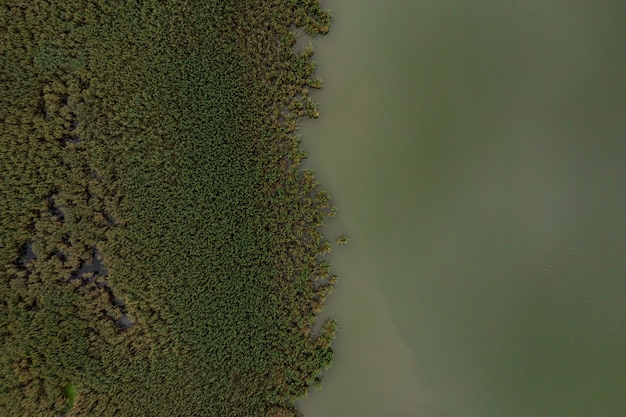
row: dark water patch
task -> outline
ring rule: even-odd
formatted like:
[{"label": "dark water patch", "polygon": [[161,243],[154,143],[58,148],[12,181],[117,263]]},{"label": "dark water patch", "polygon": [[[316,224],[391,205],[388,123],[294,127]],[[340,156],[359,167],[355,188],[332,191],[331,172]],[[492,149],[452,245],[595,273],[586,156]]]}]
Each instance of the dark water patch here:
[{"label": "dark water patch", "polygon": [[117,223],[117,221],[111,216],[106,212],[104,211],[101,213],[106,223],[106,226],[110,227],[116,225]]},{"label": "dark water patch", "polygon": [[19,260],[19,264],[21,265],[25,265],[30,262],[34,261],[38,258],[37,257],[33,249],[33,243],[34,242],[30,241],[26,243],[25,243],[20,250],[20,254],[21,256]]},{"label": "dark water patch", "polygon": [[19,257],[14,265],[21,271],[26,271],[27,276],[33,271],[34,267],[34,263],[38,258],[33,248],[33,240],[25,243],[20,247],[19,252]]},{"label": "dark water patch", "polygon": [[61,139],[62,144],[65,146],[78,144],[81,140],[79,136],[73,135],[64,135]]},{"label": "dark water patch", "polygon": [[37,109],[39,114],[44,117],[44,121],[49,121],[52,119],[52,115],[47,106],[46,107],[46,102],[44,98],[43,92],[42,92],[38,101]]},{"label": "dark water patch", "polygon": [[[81,264],[77,270],[72,273],[68,279],[68,281],[72,281],[78,279],[83,279],[85,284],[89,283],[93,283],[97,278],[108,276],[108,271],[104,266],[101,258],[97,250],[94,248],[92,257],[89,260],[81,262]],[[83,278],[86,274],[90,274],[87,278]]]},{"label": "dark water patch", "polygon": [[103,180],[101,176],[96,169],[92,168],[90,168],[89,172],[89,176],[99,181],[101,181]]},{"label": "dark water patch", "polygon": [[55,201],[55,200],[54,196],[50,196],[48,199],[47,203],[47,207],[49,214],[56,218],[60,221],[63,222],[65,218],[65,215],[61,208]]},{"label": "dark water patch", "polygon": [[54,253],[54,257],[55,256],[61,260],[63,262],[67,261],[68,259],[68,255],[60,251],[55,251]]},{"label": "dark water patch", "polygon": [[111,320],[115,320],[116,324],[123,330],[127,330],[136,324],[133,318],[129,315],[124,299],[115,293],[114,289],[109,283],[107,279],[108,275],[108,269],[103,265],[103,260],[98,250],[94,247],[92,256],[89,260],[82,263],[78,269],[71,274],[67,281],[81,280],[81,286],[91,286],[93,290],[101,290],[107,293],[110,304],[117,310],[121,317],[117,319],[111,316],[107,315]]},{"label": "dark water patch", "polygon": [[75,145],[81,142],[82,140],[78,134],[77,130],[79,125],[79,122],[74,112],[70,111],[71,116],[70,121],[70,125],[68,129],[69,133],[62,136],[61,141],[64,146]]},{"label": "dark water patch", "polygon": [[119,319],[118,319],[117,323],[123,330],[127,330],[134,326],[135,324],[131,317],[127,314],[126,314]]},{"label": "dark water patch", "polygon": [[98,281],[94,280],[95,286],[101,289],[110,290],[111,288],[108,283],[107,281]]},{"label": "dark water patch", "polygon": [[113,297],[112,300],[112,304],[116,306],[117,307],[125,307],[125,301],[121,298],[117,297]]}]

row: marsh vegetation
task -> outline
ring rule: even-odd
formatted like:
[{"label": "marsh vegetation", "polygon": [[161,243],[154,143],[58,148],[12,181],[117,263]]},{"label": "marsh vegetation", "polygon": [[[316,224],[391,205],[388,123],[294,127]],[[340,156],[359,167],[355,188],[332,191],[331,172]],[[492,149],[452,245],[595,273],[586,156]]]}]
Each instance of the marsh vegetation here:
[{"label": "marsh vegetation", "polygon": [[335,321],[327,320],[317,334],[311,329],[335,280],[322,256],[331,248],[319,229],[333,212],[328,194],[320,188],[312,172],[299,167],[306,155],[301,149],[296,125],[302,117],[317,117],[318,111],[308,92],[321,87],[310,48],[297,52],[293,49],[298,36],[327,33],[330,17],[317,0],[227,1],[28,1],[1,1],[0,84],[0,163],[0,334],[0,407],[4,415],[71,416],[298,416],[293,402],[321,383],[320,374],[331,362]]}]

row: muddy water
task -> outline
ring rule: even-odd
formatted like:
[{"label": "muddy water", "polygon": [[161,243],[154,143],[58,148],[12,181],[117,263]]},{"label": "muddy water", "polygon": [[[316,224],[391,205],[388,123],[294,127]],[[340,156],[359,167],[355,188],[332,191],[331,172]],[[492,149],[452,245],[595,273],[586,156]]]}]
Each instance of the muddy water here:
[{"label": "muddy water", "polygon": [[339,205],[339,216],[328,225],[329,238],[346,232],[350,245],[335,248],[330,261],[341,280],[325,311],[340,321],[334,366],[327,372],[323,388],[299,404],[306,417],[581,417],[626,415],[626,92],[623,3],[616,1],[515,1],[337,0],[325,3],[334,11],[335,23],[328,37],[314,41],[319,71],[326,89],[316,96],[322,117],[302,126],[303,142],[310,154],[308,162]]}]

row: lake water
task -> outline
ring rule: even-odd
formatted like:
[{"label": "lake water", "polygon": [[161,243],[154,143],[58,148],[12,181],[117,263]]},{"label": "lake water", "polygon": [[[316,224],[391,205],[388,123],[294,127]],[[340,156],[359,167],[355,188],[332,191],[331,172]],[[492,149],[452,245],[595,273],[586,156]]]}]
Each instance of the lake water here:
[{"label": "lake water", "polygon": [[336,17],[330,35],[313,42],[325,89],[316,96],[322,117],[302,124],[303,144],[310,154],[308,162],[340,210],[327,229],[329,239],[346,232],[351,242],[332,251],[331,264],[340,281],[325,313],[340,320],[334,366],[326,373],[323,388],[299,403],[306,417],[626,417],[626,50],[625,46],[626,12],[623,1],[554,0],[359,0],[326,1]]}]

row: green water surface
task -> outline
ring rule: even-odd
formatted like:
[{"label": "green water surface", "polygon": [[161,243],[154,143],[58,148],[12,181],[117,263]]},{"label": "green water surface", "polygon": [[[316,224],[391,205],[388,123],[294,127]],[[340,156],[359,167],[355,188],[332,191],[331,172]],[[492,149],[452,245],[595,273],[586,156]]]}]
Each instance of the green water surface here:
[{"label": "green water surface", "polygon": [[623,2],[570,0],[540,1],[398,0],[326,1],[336,17],[330,35],[314,42],[319,71],[326,89],[317,96],[321,118],[303,125],[304,146],[311,152],[308,162],[339,205],[339,215],[326,229],[330,239],[343,232],[350,236],[350,244],[335,250],[330,261],[341,280],[325,311],[339,320],[334,367],[325,375],[324,387],[299,404],[308,417],[626,417],[626,86],[625,11]]}]

